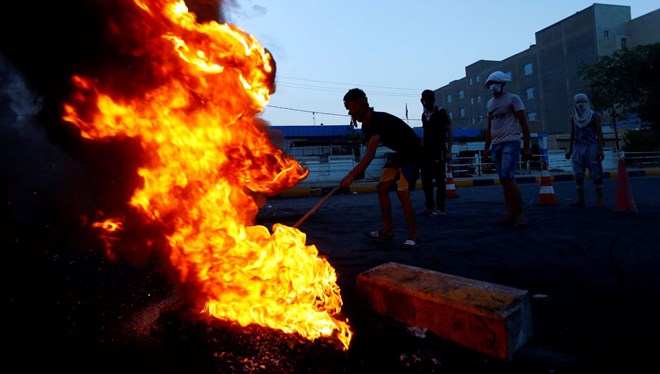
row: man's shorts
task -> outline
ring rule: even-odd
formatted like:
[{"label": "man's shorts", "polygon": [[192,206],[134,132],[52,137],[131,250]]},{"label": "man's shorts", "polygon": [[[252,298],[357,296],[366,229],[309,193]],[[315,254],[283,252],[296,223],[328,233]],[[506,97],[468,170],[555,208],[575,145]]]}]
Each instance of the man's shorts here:
[{"label": "man's shorts", "polygon": [[596,144],[590,145],[579,145],[575,144],[573,150],[572,157],[572,167],[575,178],[584,179],[588,168],[591,179],[597,180],[602,178],[602,165],[600,160],[598,157],[598,147]]},{"label": "man's shorts", "polygon": [[515,179],[515,174],[520,158],[521,147],[520,146],[520,141],[509,141],[496,144],[492,144],[490,152],[495,167],[498,174],[499,178]]},{"label": "man's shorts", "polygon": [[383,168],[383,172],[380,179],[380,183],[394,182],[398,179],[397,191],[413,191],[416,185],[418,176],[418,168],[411,166],[405,166],[400,168],[388,167]]}]

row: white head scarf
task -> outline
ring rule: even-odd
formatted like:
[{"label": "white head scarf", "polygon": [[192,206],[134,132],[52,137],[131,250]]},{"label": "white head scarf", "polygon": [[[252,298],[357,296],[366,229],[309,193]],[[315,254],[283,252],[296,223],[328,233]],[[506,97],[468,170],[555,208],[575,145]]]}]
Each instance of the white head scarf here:
[{"label": "white head scarf", "polygon": [[583,93],[579,93],[574,96],[574,122],[578,127],[582,128],[586,126],[589,122],[592,116],[593,112],[590,107],[590,103],[587,95]]}]

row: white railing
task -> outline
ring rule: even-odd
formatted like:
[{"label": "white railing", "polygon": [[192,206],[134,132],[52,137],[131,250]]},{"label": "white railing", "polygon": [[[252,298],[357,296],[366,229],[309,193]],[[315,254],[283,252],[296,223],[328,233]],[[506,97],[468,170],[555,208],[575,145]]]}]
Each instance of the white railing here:
[{"label": "white railing", "polygon": [[[303,157],[296,157],[299,163],[310,171],[309,176],[298,185],[302,187],[310,187],[334,185],[340,182],[343,177],[358,163],[353,156],[328,156],[322,161],[318,155],[313,157],[307,156]],[[380,177],[382,173],[382,169],[386,161],[386,156],[383,154],[379,154],[373,160],[365,171],[364,178],[354,181],[358,184],[363,183],[372,183],[377,181]]]},{"label": "white railing", "polygon": [[[660,167],[660,151],[642,152],[617,152],[610,148],[604,148],[604,159],[602,163],[603,170],[616,170],[619,158],[624,158],[628,167],[635,168],[651,168]],[[481,175],[496,172],[491,159],[484,160],[479,152],[473,156],[465,157],[454,156],[450,165],[453,177]],[[570,159],[566,159],[564,150],[549,150],[547,156],[548,170],[558,172],[572,172],[572,164]],[[542,158],[541,154],[532,155],[531,161],[518,161],[518,173],[530,173],[534,171],[541,171],[543,167]]]},{"label": "white railing", "polygon": [[[300,183],[300,185],[309,187],[335,185],[359,162],[352,156],[347,155],[323,156],[296,156],[299,163],[310,170],[308,178]],[[655,168],[660,167],[660,151],[648,152],[616,152],[607,147],[604,151],[603,170],[616,170],[620,156],[626,160],[626,165],[630,168]],[[474,156],[466,157],[460,157],[454,155],[450,164],[452,177],[457,178],[478,176],[496,173],[495,169],[490,158],[485,162],[478,151]],[[548,172],[572,172],[571,160],[566,160],[564,150],[550,150],[547,155],[548,167]],[[386,161],[385,153],[379,153],[374,159],[365,172],[365,177],[354,182],[358,184],[376,182],[381,174],[381,170]],[[529,174],[542,171],[542,154],[532,155],[532,160],[524,162],[520,161],[518,165],[518,174]]]},{"label": "white railing", "polygon": [[648,152],[625,152],[625,159],[627,167],[638,168],[655,168],[660,167],[660,151],[652,151]]}]

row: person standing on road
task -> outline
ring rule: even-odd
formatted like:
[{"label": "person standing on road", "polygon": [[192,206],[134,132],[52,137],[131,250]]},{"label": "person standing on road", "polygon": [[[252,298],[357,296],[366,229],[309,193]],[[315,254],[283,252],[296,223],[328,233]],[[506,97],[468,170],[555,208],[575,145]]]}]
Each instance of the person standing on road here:
[{"label": "person standing on road", "polygon": [[[423,155],[421,169],[421,178],[425,201],[425,209],[417,214],[433,217],[445,214],[446,192],[446,166],[451,160],[451,154],[453,139],[451,120],[446,110],[435,105],[435,93],[428,89],[422,92],[421,100],[424,110],[422,114],[423,134]],[[434,181],[435,183],[435,195],[434,192]]]},{"label": "person standing on road", "polygon": [[603,195],[602,162],[604,158],[603,147],[603,139],[601,123],[602,119],[601,115],[590,108],[590,103],[587,95],[583,93],[579,93],[574,96],[574,113],[570,118],[570,136],[569,147],[566,153],[566,159],[572,159],[572,167],[578,195],[578,200],[568,206],[573,207],[586,207],[584,191],[584,185],[585,173],[587,169],[595,187],[596,200],[595,207],[603,207]]},{"label": "person standing on road", "polygon": [[353,121],[362,122],[362,132],[367,149],[362,159],[340,182],[340,187],[347,187],[357,178],[363,174],[375,156],[378,145],[382,144],[395,152],[394,156],[384,167],[377,188],[381,214],[383,221],[383,227],[379,230],[366,233],[367,237],[374,239],[392,239],[395,234],[391,211],[392,205],[389,193],[394,183],[398,180],[396,193],[402,207],[407,227],[408,237],[401,246],[403,250],[415,249],[421,245],[416,229],[415,214],[409,191],[414,190],[418,176],[421,159],[421,141],[417,136],[412,128],[399,118],[389,113],[376,111],[369,104],[366,94],[360,88],[353,88],[348,91],[343,98],[345,107]]},{"label": "person standing on road", "polygon": [[494,96],[487,102],[488,119],[485,144],[483,153],[484,159],[490,155],[497,172],[502,187],[508,214],[495,222],[499,224],[510,224],[516,227],[522,227],[526,225],[526,221],[523,210],[521,193],[515,179],[515,173],[521,154],[521,132],[523,141],[522,160],[526,161],[531,158],[530,139],[530,134],[527,122],[525,107],[519,96],[504,90],[505,84],[510,81],[510,76],[500,71],[495,71],[489,75],[484,85]]}]

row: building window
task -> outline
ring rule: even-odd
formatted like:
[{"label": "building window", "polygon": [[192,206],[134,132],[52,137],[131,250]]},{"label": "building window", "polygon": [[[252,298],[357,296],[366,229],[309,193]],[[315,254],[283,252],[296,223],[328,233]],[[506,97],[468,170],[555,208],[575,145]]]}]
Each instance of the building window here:
[{"label": "building window", "polygon": [[526,93],[528,101],[530,99],[534,99],[534,87],[530,87],[526,89]]},{"label": "building window", "polygon": [[532,63],[528,63],[524,65],[523,70],[525,76],[527,76],[533,74],[533,65]]},{"label": "building window", "polygon": [[536,120],[536,112],[528,112],[527,114],[528,120]]},{"label": "building window", "polygon": [[480,76],[478,75],[476,76],[475,77],[475,82],[478,83],[480,82]]},{"label": "building window", "polygon": [[453,112],[449,112],[448,114],[450,119],[453,120]]},{"label": "building window", "polygon": [[604,30],[603,35],[604,38],[608,39],[609,37],[609,30]]},{"label": "building window", "polygon": [[459,93],[459,99],[464,99],[464,90],[460,90]]},{"label": "building window", "polygon": [[451,103],[452,101],[452,95],[450,94],[446,96],[446,99],[447,103]]},{"label": "building window", "polygon": [[478,97],[477,95],[477,102],[480,103],[482,102],[482,98],[480,94]]},{"label": "building window", "polygon": [[481,123],[483,122],[483,117],[484,116],[480,115],[478,117],[478,122]]},{"label": "building window", "polygon": [[471,97],[470,100],[470,105],[474,105],[475,101],[474,102],[474,97]]},{"label": "building window", "polygon": [[472,86],[473,84],[473,80],[474,79],[470,78],[468,80],[469,85]]},{"label": "building window", "polygon": [[621,38],[620,41],[621,49],[626,49],[627,47],[627,38]]},{"label": "building window", "polygon": [[466,116],[466,112],[465,108],[461,108],[460,111],[460,117],[463,118]]}]

